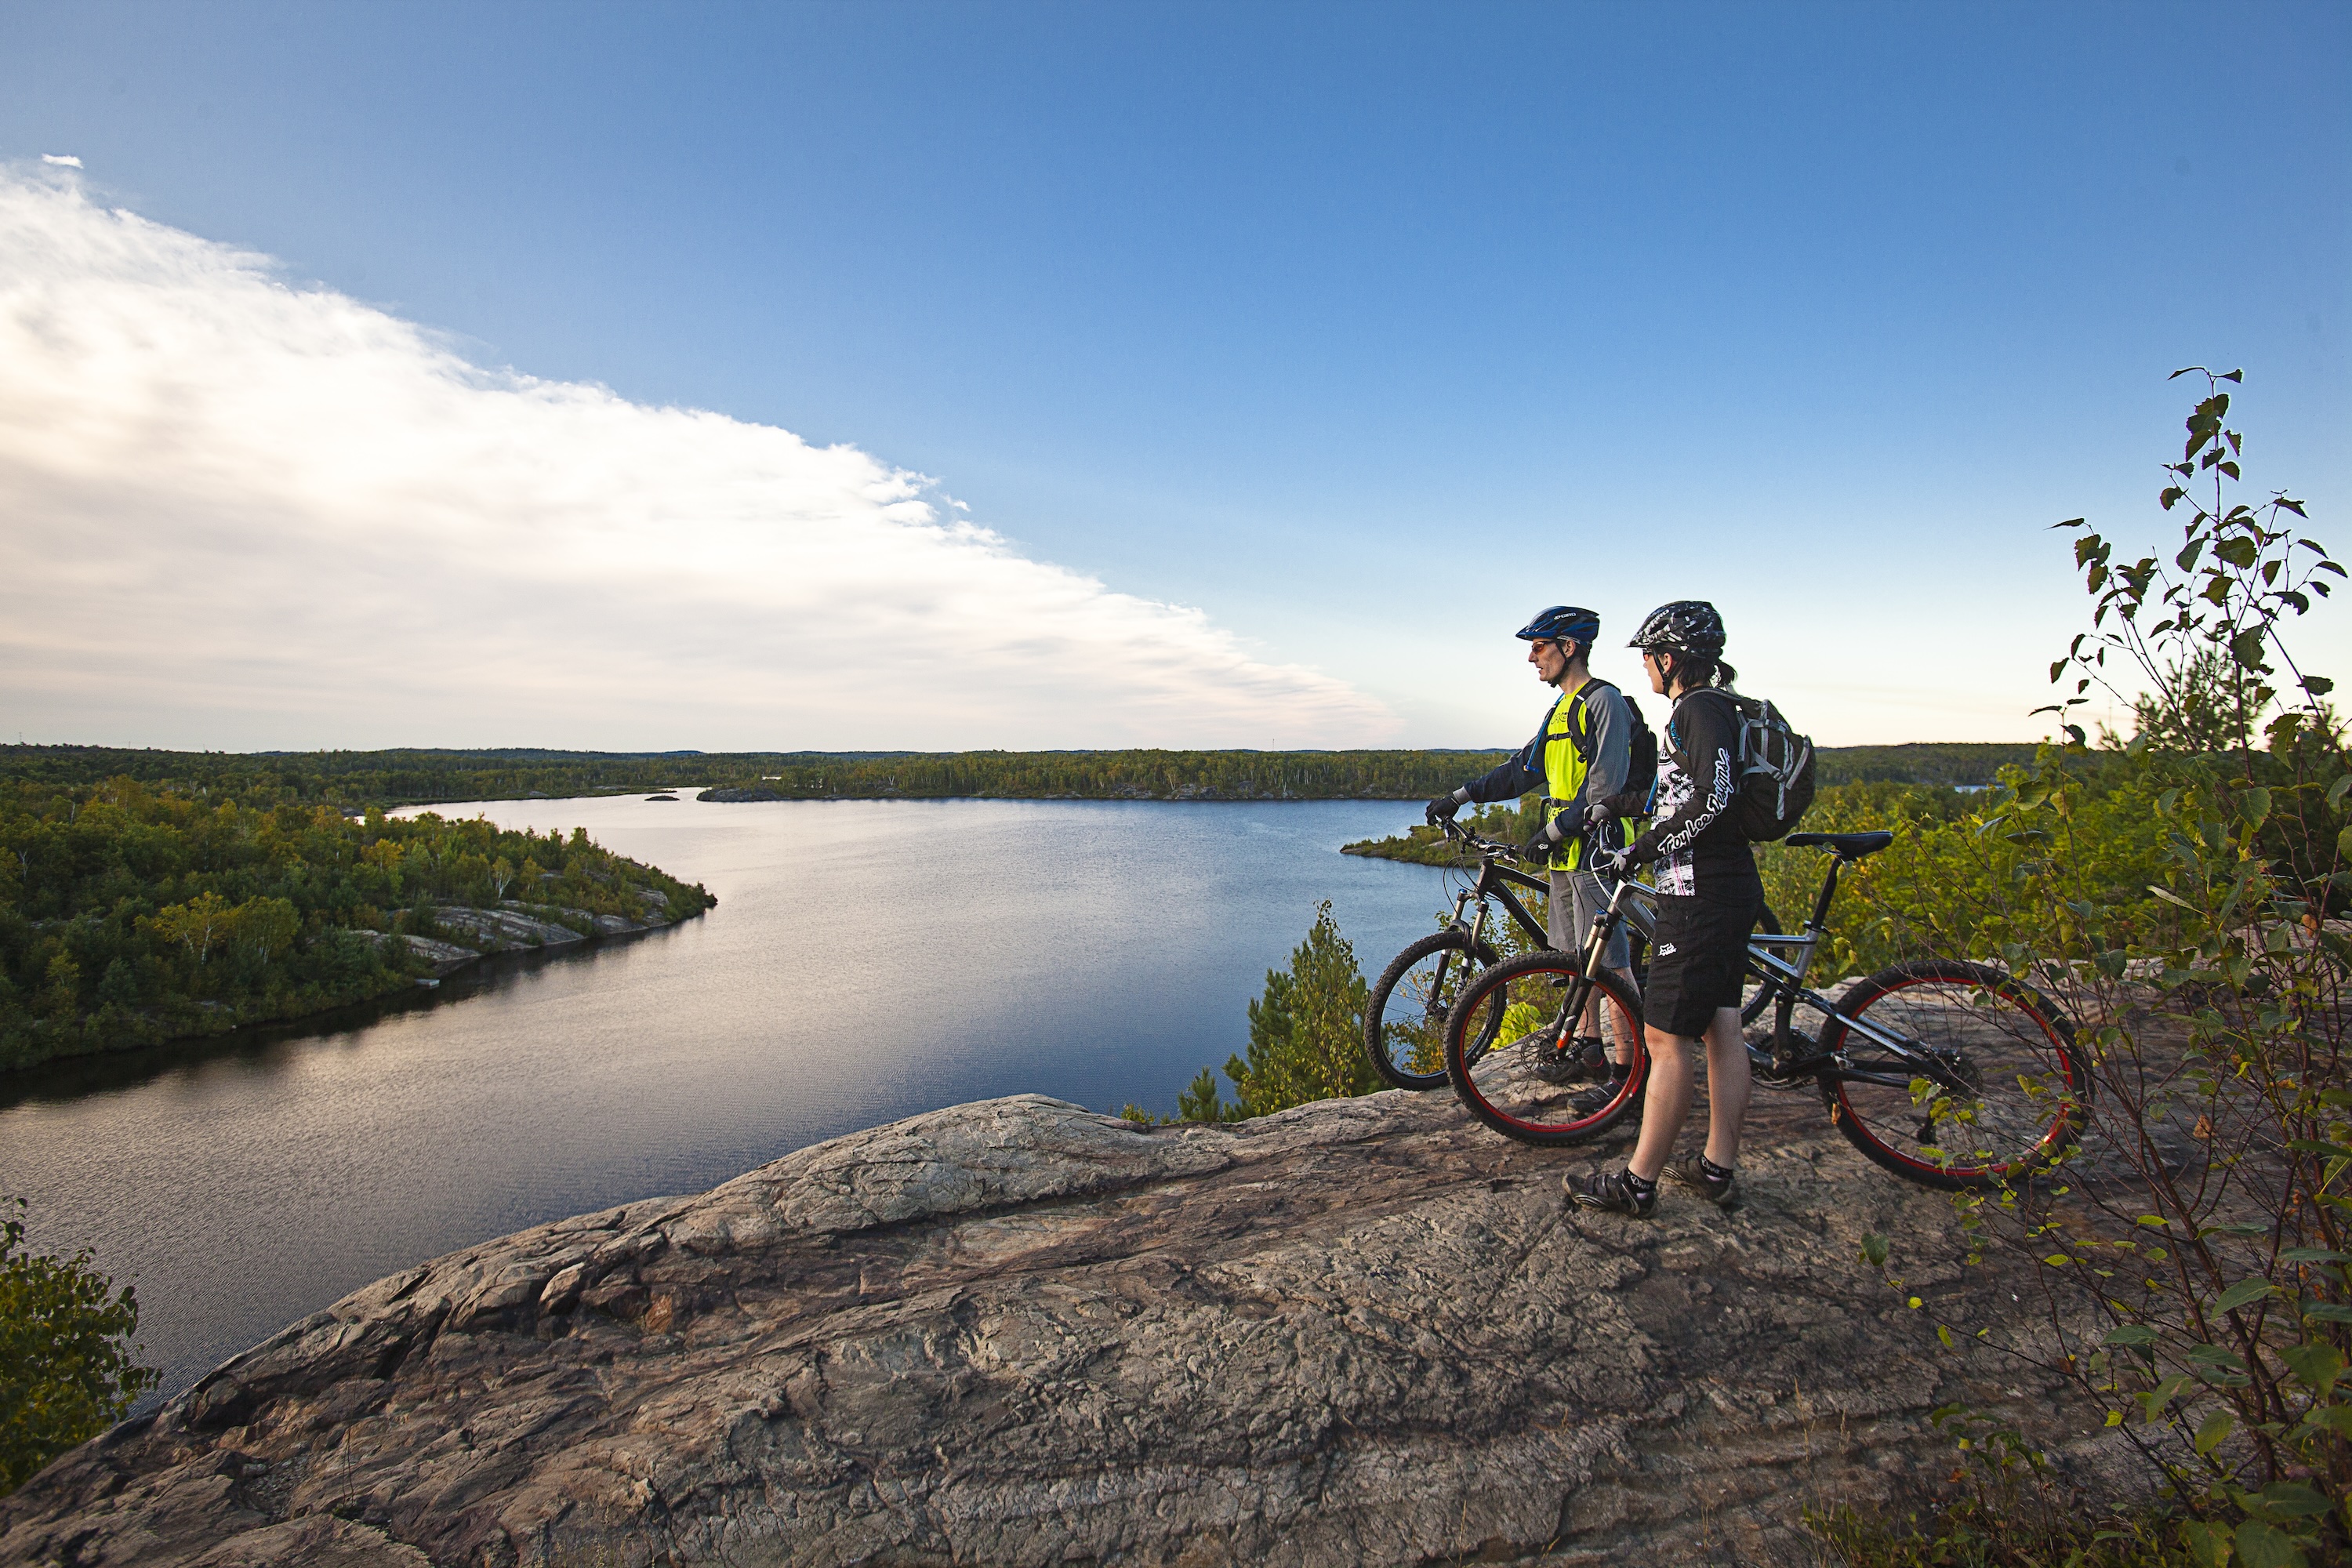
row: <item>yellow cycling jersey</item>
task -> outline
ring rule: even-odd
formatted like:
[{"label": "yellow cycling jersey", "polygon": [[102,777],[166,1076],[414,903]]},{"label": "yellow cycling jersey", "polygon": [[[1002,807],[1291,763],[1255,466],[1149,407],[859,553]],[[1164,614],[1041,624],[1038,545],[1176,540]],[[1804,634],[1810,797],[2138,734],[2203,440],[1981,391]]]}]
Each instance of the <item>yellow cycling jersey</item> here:
[{"label": "yellow cycling jersey", "polygon": [[[1559,697],[1547,720],[1544,731],[1545,821],[1549,823],[1571,811],[1577,815],[1561,825],[1562,837],[1549,864],[1552,870],[1573,870],[1580,867],[1583,845],[1580,797],[1590,769],[1587,754],[1593,744],[1592,719],[1580,696],[1591,680]],[[1631,819],[1621,819],[1619,845],[1630,842],[1633,825]]]}]

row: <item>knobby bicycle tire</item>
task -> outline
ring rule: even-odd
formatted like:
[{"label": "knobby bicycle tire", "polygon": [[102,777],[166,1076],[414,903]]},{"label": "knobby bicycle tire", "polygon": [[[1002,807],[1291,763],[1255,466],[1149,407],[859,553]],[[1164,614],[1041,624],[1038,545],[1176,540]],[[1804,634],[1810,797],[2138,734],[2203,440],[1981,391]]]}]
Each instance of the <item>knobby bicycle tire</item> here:
[{"label": "knobby bicycle tire", "polygon": [[2074,1147],[2087,1120],[2092,1085],[2069,1019],[2039,991],[2000,970],[1966,962],[1927,960],[1896,964],[1851,986],[1838,1000],[1839,1013],[1935,1049],[1973,1092],[1964,1094],[1936,1084],[1845,1024],[1832,1020],[1824,1026],[1822,1047],[1840,1059],[1820,1080],[1826,1106],[1842,1133],[1868,1159],[1896,1174],[1927,1186],[1953,1190],[2005,1186],[2029,1179]]},{"label": "knobby bicycle tire", "polygon": [[1452,1005],[1475,974],[1496,963],[1496,950],[1481,939],[1473,949],[1470,932],[1457,926],[1422,938],[1403,950],[1382,973],[1368,995],[1364,1014],[1364,1044],[1369,1059],[1380,1077],[1391,1087],[1418,1092],[1439,1088],[1446,1082],[1444,1030]]},{"label": "knobby bicycle tire", "polygon": [[1646,1085],[1650,1060],[1642,1033],[1640,1001],[1612,977],[1604,973],[1592,984],[1600,1001],[1602,1036],[1629,1052],[1629,1077],[1615,1083],[1609,1100],[1591,1112],[1578,1111],[1571,1100],[1591,1084],[1549,1085],[1534,1075],[1532,1049],[1545,1029],[1559,1022],[1578,973],[1579,956],[1549,949],[1489,967],[1465,988],[1444,1025],[1447,1076],[1465,1107],[1485,1124],[1514,1139],[1540,1146],[1565,1146],[1600,1136],[1616,1125],[1638,1105]]}]

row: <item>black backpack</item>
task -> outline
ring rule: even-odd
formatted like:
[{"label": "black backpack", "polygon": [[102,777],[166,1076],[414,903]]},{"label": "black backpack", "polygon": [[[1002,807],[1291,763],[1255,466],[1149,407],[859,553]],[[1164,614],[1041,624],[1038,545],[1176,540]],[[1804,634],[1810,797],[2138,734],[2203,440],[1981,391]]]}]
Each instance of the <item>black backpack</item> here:
[{"label": "black backpack", "polygon": [[1628,751],[1628,773],[1620,794],[1647,799],[1654,787],[1659,758],[1658,741],[1631,694],[1599,678],[1590,678],[1576,696],[1579,710],[1586,716],[1584,732],[1580,734],[1572,716],[1566,736],[1588,769],[1593,762],[1589,742],[1592,722],[1585,697],[1597,686],[1619,690],[1631,718]]},{"label": "black backpack", "polygon": [[1795,826],[1814,798],[1814,747],[1808,737],[1796,733],[1770,701],[1727,691],[1741,720],[1739,747],[1739,797],[1735,809],[1742,833],[1751,841],[1769,842],[1781,839]]}]

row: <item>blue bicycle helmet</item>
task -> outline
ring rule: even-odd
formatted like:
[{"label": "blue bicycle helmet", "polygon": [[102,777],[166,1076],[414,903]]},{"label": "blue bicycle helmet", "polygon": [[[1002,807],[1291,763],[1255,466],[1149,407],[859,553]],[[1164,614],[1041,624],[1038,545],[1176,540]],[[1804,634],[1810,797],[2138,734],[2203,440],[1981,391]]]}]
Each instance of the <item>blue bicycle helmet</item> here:
[{"label": "blue bicycle helmet", "polygon": [[1598,637],[1601,619],[1595,611],[1570,605],[1556,605],[1542,610],[1515,635],[1522,640],[1571,640],[1589,645]]}]

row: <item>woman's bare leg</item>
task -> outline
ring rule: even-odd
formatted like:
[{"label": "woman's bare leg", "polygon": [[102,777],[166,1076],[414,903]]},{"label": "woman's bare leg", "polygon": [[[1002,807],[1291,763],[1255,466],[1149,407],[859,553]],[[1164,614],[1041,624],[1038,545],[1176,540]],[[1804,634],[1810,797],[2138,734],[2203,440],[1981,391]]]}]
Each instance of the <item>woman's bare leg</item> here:
[{"label": "woman's bare leg", "polygon": [[1720,1169],[1731,1170],[1737,1162],[1742,1125],[1753,1086],[1750,1066],[1738,1010],[1726,1007],[1717,1011],[1707,1037],[1709,1109],[1709,1133],[1705,1148],[1706,1158]]},{"label": "woman's bare leg", "polygon": [[[1651,1057],[1650,1079],[1645,1092],[1643,1125],[1629,1168],[1643,1180],[1655,1181],[1663,1172],[1688,1115],[1696,1088],[1690,1052],[1703,1042],[1652,1028],[1645,1031]],[[1727,1171],[1736,1164],[1742,1125],[1753,1086],[1741,1022],[1737,1008],[1718,1008],[1705,1039],[1708,1063],[1709,1132],[1705,1150],[1707,1160]]]},{"label": "woman's bare leg", "polygon": [[1645,1031],[1651,1063],[1644,1100],[1643,1123],[1629,1169],[1645,1181],[1658,1180],[1686,1119],[1692,1101],[1696,1079],[1689,1051],[1700,1042],[1652,1027]]}]

